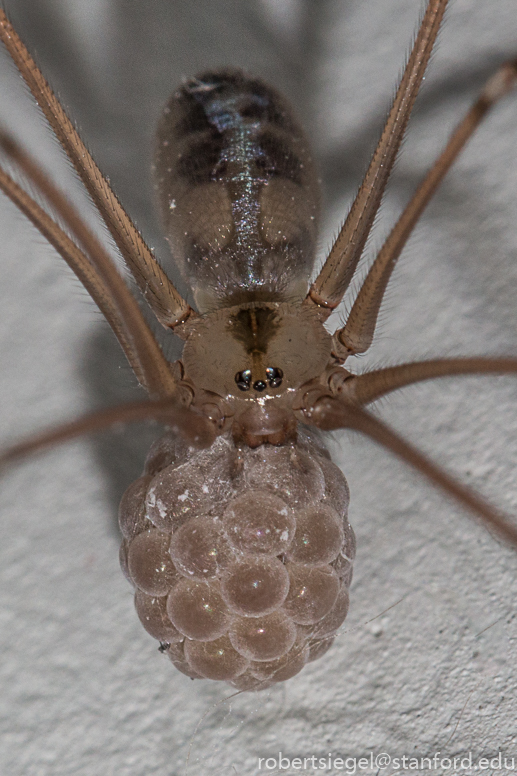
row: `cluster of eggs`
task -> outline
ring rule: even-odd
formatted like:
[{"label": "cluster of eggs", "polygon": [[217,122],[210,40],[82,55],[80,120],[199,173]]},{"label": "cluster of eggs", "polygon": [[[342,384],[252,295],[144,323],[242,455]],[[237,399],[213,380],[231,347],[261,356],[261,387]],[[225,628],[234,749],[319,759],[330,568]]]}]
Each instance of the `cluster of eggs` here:
[{"label": "cluster of eggs", "polygon": [[195,450],[169,435],[156,442],[150,452],[143,475],[123,495],[119,516],[123,540],[120,557],[123,572],[136,589],[136,610],[145,629],[158,640],[176,667],[190,677],[225,680],[240,690],[259,690],[289,678],[327,651],[346,616],[356,539],[346,517],[349,497],[346,481],[319,440],[311,432],[301,429],[296,442],[281,446],[263,445],[255,449],[237,449],[229,436],[220,436],[208,450]]}]

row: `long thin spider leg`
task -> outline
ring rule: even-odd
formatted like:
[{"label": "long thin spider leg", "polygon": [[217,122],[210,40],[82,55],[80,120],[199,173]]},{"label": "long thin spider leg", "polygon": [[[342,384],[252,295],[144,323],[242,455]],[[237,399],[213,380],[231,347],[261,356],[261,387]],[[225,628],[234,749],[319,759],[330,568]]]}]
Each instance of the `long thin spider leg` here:
[{"label": "long thin spider leg", "polygon": [[440,359],[402,364],[397,366],[375,370],[359,375],[354,375],[346,379],[339,393],[344,400],[363,405],[370,403],[393,391],[414,383],[442,377],[458,375],[508,374],[517,373],[517,359],[507,358],[486,358],[472,357],[468,358]]},{"label": "long thin spider leg", "polygon": [[97,166],[67,115],[6,16],[4,11],[0,9],[0,37],[6,48],[75,168],[107,226],[126,263],[133,275],[140,289],[159,320],[164,326],[172,328],[190,316],[193,312],[188,304],[180,295],[158,263]]},{"label": "long thin spider leg", "polygon": [[368,273],[353,305],[345,326],[335,334],[341,346],[339,354],[344,356],[343,349],[350,355],[365,352],[372,343],[379,311],[386,288],[396,263],[415,225],[449,169],[477,127],[493,105],[517,86],[517,60],[504,64],[487,82],[479,97],[455,130],[441,155],[430,169],[385,242]]},{"label": "long thin spider leg", "polygon": [[90,294],[112,327],[137,377],[152,396],[171,396],[176,390],[176,381],[165,359],[134,298],[105,251],[61,194],[32,161],[3,134],[0,138],[0,144],[4,149],[9,148],[13,161],[22,162],[20,166],[37,188],[41,188],[49,201],[73,231],[81,233],[85,244],[91,251],[92,265],[87,257],[51,218],[4,170],[0,168],[0,188],[32,222],[66,261]]},{"label": "long thin spider leg", "polygon": [[403,137],[447,4],[447,0],[430,0],[378,145],[351,209],[324,265],[309,292],[306,301],[328,309],[328,314],[339,304],[351,280],[361,256],[377,212]]},{"label": "long thin spider leg", "polygon": [[326,396],[315,402],[314,406],[299,413],[302,420],[325,430],[332,430],[340,428],[351,428],[369,437],[393,453],[429,479],[443,491],[460,503],[511,544],[517,547],[517,525],[508,517],[488,503],[484,498],[452,477],[448,473],[403,439],[385,424],[357,405]]},{"label": "long thin spider leg", "polygon": [[211,422],[205,417],[188,408],[180,405],[169,398],[152,401],[147,400],[125,404],[99,411],[33,436],[0,452],[0,467],[22,457],[90,433],[105,430],[117,425],[148,420],[154,420],[166,424],[175,432],[180,434],[192,445],[198,447],[209,447],[215,438],[215,431]]}]

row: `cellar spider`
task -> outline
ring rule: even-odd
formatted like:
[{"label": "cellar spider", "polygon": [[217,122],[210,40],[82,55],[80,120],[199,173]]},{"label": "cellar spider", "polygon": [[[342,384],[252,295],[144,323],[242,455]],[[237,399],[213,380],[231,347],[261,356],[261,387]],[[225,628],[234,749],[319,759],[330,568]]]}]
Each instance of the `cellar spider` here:
[{"label": "cellar spider", "polygon": [[[501,567],[505,564],[504,558],[507,557],[505,549],[497,546],[491,549],[489,543],[483,537],[483,532],[475,528],[471,528],[463,521],[462,523],[460,518],[453,518],[460,523],[460,527],[455,528],[456,523],[452,523],[453,519],[452,514],[451,517],[445,520],[440,515],[440,527],[444,531],[452,531],[449,533],[449,537],[455,537],[454,542],[451,542],[452,544],[457,544],[458,541],[464,542],[465,553],[471,554],[471,551],[475,550],[478,542],[481,542],[484,549],[483,564],[479,561],[479,565],[477,567],[477,573],[472,573],[467,567],[467,563],[462,566],[463,570],[469,582],[469,587],[476,585],[479,582],[480,578],[486,589],[487,586],[494,590],[500,590],[497,586],[494,586],[494,582],[492,577],[495,572],[500,572],[502,569]],[[370,499],[369,495],[366,498],[358,492],[361,485],[366,485],[367,488],[374,488],[368,479],[365,482],[361,482],[361,478],[365,477],[361,470],[365,467],[361,465],[361,460],[371,460],[372,455],[377,465],[380,466],[379,482],[375,487],[379,487],[379,499],[384,502],[386,498],[386,488],[389,489],[390,479],[399,475],[397,474],[399,472],[399,468],[396,465],[391,465],[390,467],[382,461],[382,456],[376,451],[372,453],[371,447],[368,446],[369,459],[361,459],[363,447],[366,449],[366,445],[361,444],[353,446],[354,456],[357,460],[348,463],[348,467],[352,467],[353,470],[355,469],[355,475],[352,474],[352,477],[355,476],[355,479],[359,481],[355,484],[355,486],[352,487],[353,500],[352,505],[354,504],[354,499],[357,504],[356,510],[359,512],[363,507],[365,511],[369,510],[373,512],[373,519],[375,522],[373,527],[369,524],[368,526],[369,530],[372,530],[374,535],[376,533],[376,530],[387,539],[389,535],[387,531],[390,530],[390,517],[386,513],[386,503],[381,503],[378,506],[376,506],[373,497]],[[412,499],[420,499],[422,492],[427,493],[427,491],[423,487],[418,487],[418,479],[410,477],[410,482],[406,485],[407,474],[405,472],[400,475],[402,484],[403,496],[408,500],[403,507],[406,510],[407,519],[404,520],[404,529],[406,528],[406,522],[408,530],[410,530],[409,524],[419,519],[418,516],[422,511],[425,513],[425,508],[428,503],[430,506],[427,506],[427,520],[424,522],[425,516],[422,520],[422,529],[416,532],[416,538],[411,540],[411,538],[401,537],[401,544],[407,547],[405,558],[409,563],[408,576],[407,579],[409,580],[409,572],[416,574],[418,576],[418,570],[414,566],[414,555],[411,552],[411,547],[414,547],[416,541],[419,547],[425,548],[426,544],[433,540],[428,536],[428,521],[432,518],[435,519],[436,512],[445,511],[445,508],[443,506],[444,502],[430,495],[425,496],[426,504],[423,507],[419,500],[413,501]],[[390,719],[389,713],[392,713],[391,719],[395,720],[395,711],[400,712],[406,702],[407,705],[411,704],[411,699],[406,696],[401,699],[400,691],[397,695],[389,678],[396,676],[393,672],[393,666],[390,673],[390,668],[387,662],[383,660],[383,654],[380,655],[377,654],[376,656],[381,661],[375,672],[375,676],[379,677],[384,676],[386,682],[386,693],[380,692],[381,697],[379,697],[379,692],[375,692],[375,703],[376,707],[379,706],[377,713],[378,713],[379,726],[382,719]],[[337,747],[338,745],[343,745],[343,736],[338,734],[340,730],[342,730],[344,718],[348,724],[352,724],[356,726],[356,729],[365,731],[363,740],[366,742],[370,739],[368,738],[368,727],[360,715],[354,715],[353,717],[347,711],[343,712],[343,698],[333,687],[333,695],[331,697],[334,699],[334,710],[339,708],[339,721],[337,722],[332,746]],[[114,632],[110,628],[109,633],[106,633],[106,643],[109,643],[112,655],[117,655],[117,664],[114,678],[112,667],[110,671],[111,682],[116,681],[116,676],[119,675],[122,682],[122,662],[125,667],[128,667],[129,659],[128,657],[125,658],[120,657],[121,653],[116,650],[114,643],[118,643],[118,648],[122,649],[121,637],[117,635],[115,625],[111,626]],[[361,661],[358,652],[366,648],[364,645],[364,632],[362,638],[358,639],[358,646],[356,650],[353,649],[351,651],[353,655],[354,667],[348,665],[346,656],[343,657],[344,662],[341,664],[341,674],[339,676],[340,683],[343,679],[343,670],[348,672],[349,678],[352,678],[359,669]],[[452,430],[452,442],[449,430],[443,433],[443,437],[448,434],[446,438],[447,441],[445,443],[442,438],[437,438],[435,435],[429,442],[428,449],[432,452],[432,444],[441,445],[443,446],[436,449],[444,451],[442,453],[444,455],[449,454],[449,447],[453,451],[455,436],[458,437],[460,433],[457,429]],[[411,666],[409,682],[406,675],[406,682],[412,687],[411,677],[414,675],[411,673],[411,670],[415,671],[415,681],[418,683],[416,684],[417,688],[423,688],[425,684],[425,680],[423,678],[419,677],[418,681],[416,680],[416,674],[418,670],[423,671],[423,675],[426,675],[425,657],[419,658],[418,661],[414,652],[417,652],[417,649],[415,647],[410,651],[414,664]],[[464,695],[461,694],[459,696],[457,695],[458,685],[454,685],[454,693],[451,691],[449,696],[446,691],[444,691],[444,697],[448,701],[447,708],[452,716],[454,711],[458,710],[463,706],[462,698],[465,702],[468,696],[466,692]],[[419,598],[416,605],[409,605],[404,614],[405,617],[413,621],[412,627],[408,628],[408,633],[412,633],[413,640],[417,640],[419,647],[423,646],[423,644],[419,637],[414,633],[416,626],[415,621],[418,613],[418,606],[422,605],[422,600],[426,602],[425,598]],[[437,58],[436,67],[439,67],[439,58],[442,55],[442,50],[444,53],[443,56],[446,57],[447,47],[446,37],[448,36],[456,35],[458,33],[458,27],[461,27],[462,23],[458,20],[456,24],[454,21],[453,11],[454,8],[451,11],[450,27],[451,27],[450,33],[448,28],[446,31],[442,45],[443,47]],[[418,400],[430,396],[431,408],[437,405],[440,400],[438,397],[439,394],[439,388],[427,391],[427,389],[423,389],[420,391],[414,391],[414,404],[417,405]],[[399,342],[400,339],[408,343],[408,346],[412,355],[417,355],[417,346],[413,338],[413,340],[408,336],[405,338],[400,336],[404,334],[400,332],[401,329],[403,329],[405,320],[409,320],[409,313],[407,318],[397,325],[396,335]],[[436,630],[441,623],[439,623],[439,617],[436,611],[432,611],[430,608],[427,614],[432,615],[431,623],[426,624],[426,633],[436,635]],[[23,519],[26,520],[26,530],[21,530],[20,517],[18,518],[17,531],[21,534],[24,534],[26,537],[31,537],[32,540],[32,526],[35,515],[31,515]],[[326,667],[320,666],[314,669],[318,674],[317,681],[321,687],[321,683],[323,682],[323,686],[332,687],[333,682],[331,678],[325,679],[325,673],[326,673]],[[436,331],[439,340],[445,333],[449,336],[453,331],[452,323],[440,322],[435,325],[441,327],[433,330],[432,334]],[[85,533],[81,533],[81,536],[86,541],[86,530],[88,530],[88,535],[91,531],[91,547],[96,547],[96,541],[99,537],[96,535],[95,523],[92,524],[89,520],[84,529]],[[437,356],[440,352],[440,346],[442,343],[438,341],[435,344],[434,338],[430,346],[427,339],[422,338],[422,349],[427,354],[427,348],[431,348],[432,354]],[[398,520],[399,522],[396,523],[397,527],[401,527],[402,523],[400,522],[400,505],[397,507],[394,502],[396,501],[396,494],[387,498],[390,500],[389,509],[393,509],[392,521],[397,517],[398,512]],[[438,724],[435,729],[435,736],[438,736],[439,732],[443,728],[443,723],[445,718],[438,714],[434,717],[430,714],[425,715],[426,722],[430,719]],[[400,52],[401,47],[404,47],[414,22],[412,17],[408,26],[403,35],[401,30],[399,43],[398,43],[398,52]],[[500,466],[501,458],[508,457],[507,479],[511,480],[510,471],[512,470],[511,466],[511,454],[509,455],[502,447],[499,448],[498,466]],[[103,586],[104,590],[114,590],[113,595],[116,595],[116,580],[115,579],[116,570],[113,568],[113,574],[109,580],[106,580]],[[500,181],[504,178],[505,167],[510,165],[507,156],[505,156],[505,163],[503,165],[503,169],[498,171],[501,174],[497,177],[496,172],[493,173],[494,185],[503,185]],[[481,131],[484,133],[483,136],[487,142],[490,139],[494,121],[497,122],[497,118],[494,116]],[[378,573],[379,579],[387,579],[384,575],[387,571],[384,569],[384,563],[382,564],[378,561],[372,564],[371,568]],[[60,635],[60,641],[65,642],[64,644],[60,645],[60,652],[64,657],[67,653],[65,647],[66,647],[66,641],[69,639],[68,630],[64,628]],[[411,304],[418,310],[428,303],[425,294],[422,297],[419,296],[421,292],[420,289],[416,289],[416,298],[421,300]],[[31,645],[24,645],[24,649],[22,651],[24,654],[21,656],[25,667],[25,670],[30,669],[30,665],[27,666],[27,649],[30,655],[30,651],[35,648],[35,657],[37,651],[36,647]],[[124,733],[128,729],[122,722],[118,727],[118,733],[120,734],[121,740],[128,742],[129,748],[131,749],[128,732]],[[503,407],[497,408],[498,417],[505,418],[504,423],[511,417],[511,408]],[[397,740],[397,732],[402,736],[405,729],[401,722],[398,728],[399,723],[394,724],[396,729],[390,733],[395,743]],[[465,659],[467,652],[460,652],[457,664],[452,660],[449,661],[449,666],[455,666],[461,671],[461,663]],[[19,487],[22,483],[26,481],[26,477],[28,476],[21,471],[13,475]],[[398,631],[396,642],[400,646],[408,642],[409,636],[401,635],[401,631]],[[399,405],[400,397],[395,398],[391,408],[389,406],[386,410],[396,415],[397,407],[404,405]],[[477,339],[475,343],[473,339],[468,352],[480,352],[480,342],[479,339]],[[303,689],[299,691],[294,689],[291,692],[294,692],[298,706],[303,703]],[[460,197],[465,199],[465,202],[471,195],[470,187],[466,187],[463,189]],[[451,344],[450,348],[451,352],[462,352],[461,348],[463,340],[458,339],[457,347],[453,347]],[[395,595],[387,600],[385,598],[382,600],[382,608],[384,607],[384,604],[394,603],[400,596]],[[192,692],[200,692],[199,689],[193,689],[185,679],[185,685],[189,694],[189,701],[192,697]],[[68,473],[68,469],[65,469],[64,481],[70,479],[72,477],[72,472],[74,471],[74,467],[72,467],[72,462],[70,462],[70,472]],[[95,567],[95,575],[99,573],[99,566],[101,562],[108,562],[108,550],[105,557],[102,557],[101,561],[97,562]],[[473,719],[467,719],[465,726],[467,730],[475,730]],[[414,11],[413,4],[405,7],[406,16],[413,16]],[[403,275],[402,280],[398,282],[400,291],[396,286],[394,294],[398,291],[399,294],[402,289],[402,286],[408,281]],[[418,261],[418,249],[421,248],[417,237],[412,246],[412,250],[417,250],[417,256],[415,260]],[[372,613],[371,599],[369,601],[367,599],[363,602],[363,608],[366,603],[368,614]],[[509,345],[506,345],[506,343],[503,341],[499,347],[493,349],[504,352],[506,346],[506,350],[509,350]],[[405,263],[406,265],[411,265],[413,261],[413,253],[410,251]],[[294,732],[288,740],[291,747],[296,747],[296,740],[294,736]],[[460,249],[454,255],[459,266],[460,260],[463,258]],[[479,144],[476,149],[479,149],[476,157],[479,160],[481,158],[482,152],[485,153],[487,149],[481,149]],[[421,275],[413,276],[412,274],[408,280],[415,280],[415,286],[421,279]],[[494,306],[491,307],[490,315],[487,314],[487,318],[497,317],[498,309],[494,314]],[[435,255],[440,255],[446,253],[441,242],[441,252],[437,251],[436,254],[428,254],[434,259]],[[451,558],[454,558],[455,563],[461,563],[461,551],[459,560],[456,553],[451,553]],[[448,582],[447,587],[454,590],[454,597],[457,596],[457,586],[454,585],[452,582],[450,585]],[[486,606],[486,600],[481,595],[478,599],[480,607]],[[447,540],[440,539],[438,541],[441,551],[444,550],[444,544],[447,544]],[[137,635],[137,628],[135,627],[134,631],[131,631],[131,637],[138,640],[141,636]],[[433,289],[435,292],[441,288],[441,292],[444,293],[440,283],[437,280]],[[501,494],[499,492],[492,492],[493,501],[501,498]],[[396,69],[398,64],[398,59],[400,59],[400,53],[398,53],[398,59],[394,51],[394,68]],[[354,687],[360,691],[356,692],[356,697],[361,697],[361,687],[364,686],[355,684]],[[465,456],[465,467],[466,470],[471,460],[470,454]],[[483,461],[483,455],[479,454],[477,468],[480,469]],[[419,270],[424,271],[427,263],[422,259],[422,262],[419,264]],[[152,671],[156,673],[156,666],[146,674],[146,681],[149,681]],[[475,619],[475,614],[477,613],[477,607],[471,604],[472,617]],[[77,622],[74,626],[82,630],[83,624],[79,617]],[[428,682],[434,678],[434,673],[430,670],[427,672]],[[52,469],[52,477],[57,477],[56,468],[58,468],[54,462]],[[366,523],[370,523],[371,515],[368,515],[368,520],[365,519],[365,525],[362,533],[365,534],[367,528]],[[367,709],[369,714],[374,708],[369,706],[368,700],[364,704],[364,708]],[[58,415],[63,412],[62,408],[57,408],[55,412],[55,420],[58,419]],[[138,664],[139,671],[145,671],[143,659]],[[488,567],[491,570],[490,574],[485,565],[487,555],[493,559],[488,561]],[[124,615],[121,613],[120,624],[127,629],[127,625],[124,624]],[[470,266],[467,266],[462,277],[463,278],[470,273]],[[414,581],[410,584],[409,581],[407,582],[407,589],[412,590],[415,584]],[[131,666],[131,676],[136,678],[136,669],[133,666]],[[323,708],[322,700],[316,701],[316,708]],[[504,38],[505,26],[501,24],[500,35]],[[482,617],[482,625],[490,625],[492,623]],[[453,606],[453,611],[459,613],[461,609],[459,605]],[[86,578],[88,581],[85,584],[90,584],[93,574],[88,574]],[[466,535],[470,530],[474,536],[478,538],[470,539]],[[74,611],[75,607],[73,601],[66,609]],[[365,658],[365,670],[362,675],[365,676],[367,672],[368,661]],[[45,549],[42,547],[37,561],[40,563],[44,562],[39,560]],[[131,652],[131,659],[136,659],[136,649]],[[378,88],[379,99],[382,100],[381,84]],[[454,394],[459,397],[465,395],[467,398],[464,399],[467,403],[468,391],[466,391],[466,394]],[[469,381],[470,386],[475,386],[474,390],[477,390],[477,383],[474,383],[473,381]],[[380,582],[378,589],[374,588],[374,595],[375,591],[379,592],[382,591],[382,586]],[[387,342],[390,347],[392,344],[392,335],[388,332],[388,335],[391,339]],[[440,259],[442,267],[447,267],[446,262],[444,258],[443,260]],[[457,299],[451,288],[451,293],[449,299]],[[352,697],[352,691],[346,691],[346,698]],[[381,351],[378,358],[387,358],[383,351]],[[50,600],[47,604],[47,614],[48,617],[48,610],[52,609]],[[404,419],[398,419],[402,429],[404,427]],[[140,674],[138,676],[138,681],[141,681],[144,686],[143,676]],[[369,550],[369,543],[373,540],[363,539],[363,545],[365,540]],[[447,320],[452,322],[455,317],[451,311],[451,316]],[[52,496],[52,506],[54,506],[54,500],[58,497],[53,494]],[[437,636],[436,644],[441,645],[443,643]],[[441,740],[439,738],[434,739],[429,735],[428,741]],[[453,650],[453,644],[455,643],[452,641],[449,644],[451,652]],[[170,734],[170,720],[167,728],[167,735]],[[503,308],[507,317],[511,314],[508,312],[507,308]],[[382,18],[382,10],[379,7],[378,14],[380,15],[379,18]],[[439,211],[441,216],[447,216],[450,214]],[[409,495],[416,489],[418,496]],[[38,470],[29,468],[29,481],[31,476],[30,472]],[[479,195],[479,201],[484,206],[483,198]],[[400,358],[401,361],[403,356],[405,358],[406,354],[401,351]],[[469,20],[472,13],[472,16],[476,16],[473,10],[472,12],[469,11]],[[24,511],[28,513],[31,511],[30,507],[26,507]],[[452,624],[449,626],[454,628],[458,625],[453,621]],[[286,738],[282,739],[282,734],[279,734],[279,740],[287,741]],[[430,421],[423,421],[424,429]],[[431,580],[436,582],[436,577],[431,574]],[[371,88],[369,82],[366,82],[365,88]],[[473,247],[472,252],[476,256],[476,246]],[[15,478],[24,476],[24,480],[21,479],[18,482]],[[70,497],[69,493],[67,497],[64,500],[65,505]],[[492,740],[495,743],[498,740],[497,737],[493,736]],[[436,418],[440,418],[438,409],[436,410]],[[381,549],[384,546],[385,549],[389,546],[387,544],[383,545],[381,541]],[[176,706],[171,704],[171,714]],[[502,260],[497,253],[496,259],[502,262]],[[451,464],[454,465],[454,459],[451,454]],[[376,520],[377,510],[379,514],[379,522]],[[135,742],[134,746],[135,750],[140,746]],[[250,745],[250,751],[255,752],[254,747]],[[443,676],[447,675],[447,669],[442,669],[444,671]],[[362,588],[359,586],[359,596],[361,596]],[[314,708],[314,700],[312,701],[310,709]],[[380,728],[386,733],[388,727]],[[449,301],[449,306],[454,308],[454,304]],[[361,601],[356,602],[357,607],[361,605]],[[466,422],[467,418],[464,416],[461,420]],[[37,465],[30,463],[28,467],[32,467]],[[484,694],[478,690],[480,698]],[[386,329],[388,327],[388,318],[385,324]],[[461,404],[462,399],[458,398],[458,404]],[[405,430],[408,434],[411,431],[411,428]],[[387,554],[389,555],[393,551],[388,549]],[[175,697],[175,704],[178,703],[177,695]],[[405,743],[407,739],[402,738],[400,740]],[[480,37],[483,29],[478,30]],[[67,464],[66,456],[64,461],[65,467]],[[391,701],[388,701],[387,696],[391,696]],[[449,736],[445,736],[441,739],[443,741]],[[485,687],[485,693],[488,692],[488,687]],[[487,392],[495,389],[487,388]],[[480,430],[482,427],[481,420],[479,425]],[[420,589],[421,582],[418,583],[418,589]],[[350,660],[350,652],[348,652],[348,660]],[[334,682],[338,682],[335,674]],[[463,437],[456,441],[462,442]],[[36,557],[36,550],[33,550],[35,558]],[[409,269],[406,272],[411,273],[413,271]],[[508,445],[511,444],[511,439],[507,442]],[[399,543],[397,542],[397,553],[399,547]],[[95,632],[95,627],[92,627],[92,632]],[[329,724],[332,730],[332,720]],[[457,62],[463,61],[458,57]],[[405,288],[402,292],[404,295],[406,293]],[[454,391],[458,390],[458,392],[462,390],[454,388]],[[401,623],[397,620],[397,627]],[[297,682],[303,682],[302,679],[297,680]],[[130,697],[130,693],[128,693],[128,703]],[[384,62],[381,68],[382,71],[384,68]],[[511,267],[509,265],[508,270],[511,272]],[[66,516],[63,515],[63,524]],[[47,541],[52,541],[51,538],[47,538]],[[506,707],[497,707],[504,710]],[[90,538],[87,539],[89,547]],[[455,550],[459,549],[457,547],[451,548]],[[77,693],[78,687],[76,686],[75,692]],[[188,70],[190,72],[193,69],[190,67]],[[368,654],[373,654],[367,649]],[[389,20],[387,18],[385,23],[387,24]],[[383,92],[386,93],[386,85]],[[72,414],[73,408],[71,408],[70,414]],[[33,419],[36,425],[37,419]],[[490,487],[490,483],[487,484],[487,488]],[[395,506],[391,507],[391,501]],[[25,522],[21,524],[25,528]],[[370,562],[366,559],[366,565]],[[76,586],[80,587],[79,583],[76,583]],[[397,610],[396,609],[393,614],[394,617]],[[390,634],[390,638],[393,638],[393,634]],[[455,42],[454,47],[459,45]],[[382,22],[379,22],[380,26],[382,27]],[[459,275],[459,270],[457,269],[456,272]],[[432,705],[430,702],[428,710]],[[467,426],[467,423],[464,422],[464,426]],[[54,455],[51,456],[51,458],[56,458]],[[67,511],[70,513],[70,506]],[[95,552],[99,552],[98,549],[95,549]],[[365,548],[364,553],[366,554],[367,550]],[[509,565],[512,559],[508,560]],[[87,716],[88,712],[86,709],[85,712]],[[467,38],[470,42],[472,38]],[[392,80],[390,77],[388,84]],[[510,116],[508,109],[506,112]],[[48,520],[48,510],[46,520]],[[387,644],[385,649],[389,649]],[[220,734],[221,727],[218,728]],[[481,8],[481,2],[478,7]],[[76,573],[74,564],[74,573]],[[443,590],[440,584],[440,590]],[[127,601],[125,607],[127,610]],[[482,627],[479,627],[479,630],[482,630]],[[345,652],[347,651],[345,646],[344,648]],[[463,719],[465,720],[465,715],[463,715]],[[145,768],[142,764],[142,770]],[[402,172],[404,172],[404,168],[402,168]],[[503,293],[503,301],[505,298]],[[458,421],[458,425],[460,425],[460,421]],[[399,585],[397,585],[397,589],[399,589]],[[328,659],[332,659],[330,655]],[[373,702],[373,694],[372,694],[372,702]],[[339,701],[335,699],[339,697]],[[500,716],[498,716],[498,720],[500,720]],[[410,150],[409,147],[407,156]],[[505,325],[508,325],[508,320]],[[465,333],[462,331],[462,336]],[[367,584],[363,581],[362,584]],[[494,628],[491,632],[494,633]],[[411,140],[407,142],[410,144]],[[404,157],[402,164],[404,164]],[[476,201],[478,201],[478,198],[476,197]],[[427,232],[425,234],[427,239]],[[51,563],[50,560],[46,562]],[[196,682],[194,688],[197,686]],[[434,654],[431,652],[429,655]],[[31,248],[31,252],[34,250]],[[477,266],[477,269],[481,269]],[[510,318],[510,324],[511,324],[511,318]],[[451,398],[451,404],[452,404],[452,398]],[[481,476],[484,474],[481,472]],[[113,550],[110,548],[110,552]],[[390,582],[393,580],[390,578]],[[304,749],[307,747],[304,745]],[[163,697],[166,697],[166,694]]]}]

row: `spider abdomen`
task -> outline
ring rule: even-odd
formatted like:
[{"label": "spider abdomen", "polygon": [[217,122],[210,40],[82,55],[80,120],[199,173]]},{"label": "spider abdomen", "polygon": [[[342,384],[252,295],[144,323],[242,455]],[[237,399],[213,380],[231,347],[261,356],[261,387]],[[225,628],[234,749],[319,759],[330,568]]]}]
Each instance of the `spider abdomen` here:
[{"label": "spider abdomen", "polygon": [[145,474],[128,489],[121,503],[120,524],[124,539],[121,549],[121,562],[127,577],[136,588],[135,603],[141,622],[151,635],[161,641],[174,665],[191,677],[227,680],[240,689],[261,689],[298,673],[307,662],[324,654],[346,616],[355,540],[347,520],[348,490],[345,479],[319,442],[301,429],[297,442],[281,446],[263,445],[255,449],[235,447],[229,436],[222,436],[207,450],[195,451],[167,436],[155,444],[148,458]]},{"label": "spider abdomen", "polygon": [[270,300],[304,298],[314,258],[319,202],[319,185],[305,137],[287,101],[275,90],[258,79],[245,76],[240,70],[206,72],[186,82],[167,104],[158,128],[155,162],[155,177],[162,217],[175,261],[193,290],[197,307],[202,312],[224,303],[239,304],[262,295]]}]

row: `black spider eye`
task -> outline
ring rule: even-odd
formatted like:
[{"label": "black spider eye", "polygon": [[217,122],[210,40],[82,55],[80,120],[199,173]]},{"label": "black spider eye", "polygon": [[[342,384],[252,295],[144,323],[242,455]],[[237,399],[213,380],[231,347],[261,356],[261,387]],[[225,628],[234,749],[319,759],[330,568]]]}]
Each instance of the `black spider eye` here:
[{"label": "black spider eye", "polygon": [[281,369],[269,367],[265,370],[268,381],[269,387],[274,388],[278,387],[282,384],[283,373]]},{"label": "black spider eye", "polygon": [[237,373],[235,376],[235,381],[239,389],[243,391],[247,391],[250,389],[251,381],[251,370],[247,369]]},{"label": "black spider eye", "polygon": [[261,380],[257,380],[253,385],[254,390],[259,391],[259,392],[264,391],[267,387],[267,385],[265,381]]}]

